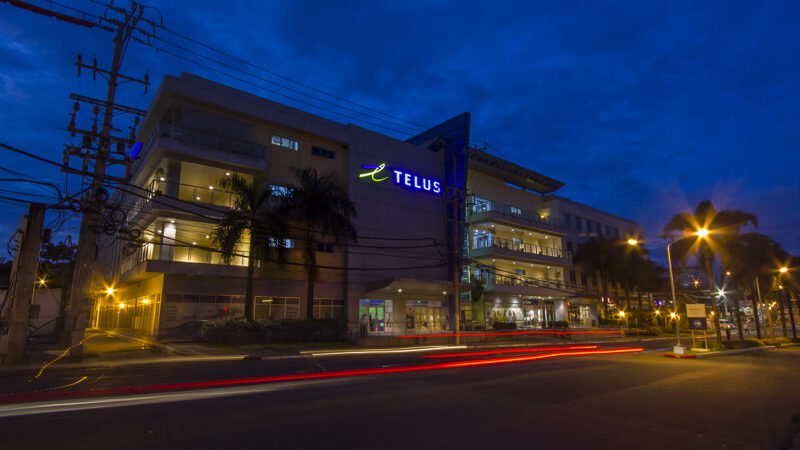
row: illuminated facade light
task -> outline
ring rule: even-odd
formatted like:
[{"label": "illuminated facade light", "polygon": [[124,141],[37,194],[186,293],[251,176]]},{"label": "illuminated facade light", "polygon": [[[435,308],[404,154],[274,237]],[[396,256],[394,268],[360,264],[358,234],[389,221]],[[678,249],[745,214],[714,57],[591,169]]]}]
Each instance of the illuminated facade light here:
[{"label": "illuminated facade light", "polygon": [[108,295],[112,295],[115,291],[112,287],[108,287],[106,290],[106,292]]}]

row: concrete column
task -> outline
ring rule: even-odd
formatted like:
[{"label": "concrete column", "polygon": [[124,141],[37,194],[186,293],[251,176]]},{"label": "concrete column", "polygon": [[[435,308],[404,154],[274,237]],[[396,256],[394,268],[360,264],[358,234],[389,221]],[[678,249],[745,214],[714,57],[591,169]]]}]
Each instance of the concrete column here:
[{"label": "concrete column", "polygon": [[165,195],[169,197],[178,198],[179,194],[179,189],[181,174],[181,165],[180,161],[169,160],[167,161],[166,178],[166,188]]}]

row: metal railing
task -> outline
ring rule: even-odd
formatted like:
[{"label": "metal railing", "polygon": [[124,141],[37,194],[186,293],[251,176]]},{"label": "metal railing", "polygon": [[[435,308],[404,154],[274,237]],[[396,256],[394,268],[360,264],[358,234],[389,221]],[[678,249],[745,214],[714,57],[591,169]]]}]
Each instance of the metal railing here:
[{"label": "metal railing", "polygon": [[520,219],[531,222],[557,228],[561,228],[560,222],[556,219],[548,217],[544,218],[537,212],[527,210],[514,206],[492,201],[488,201],[473,199],[472,214],[478,214],[492,212],[514,219]]},{"label": "metal railing", "polygon": [[[131,255],[121,260],[120,267],[120,273],[124,273],[147,261],[167,261],[223,265],[221,254],[219,251],[205,249],[189,245],[172,245],[172,251],[162,255],[161,249],[159,244],[154,242],[150,243],[148,242],[138,249]],[[247,254],[246,250],[238,251],[238,255],[232,258],[230,265],[235,266],[246,266],[248,262]]]},{"label": "metal railing", "polygon": [[547,247],[536,244],[527,243],[504,239],[492,236],[479,236],[474,239],[474,249],[496,248],[509,249],[530,254],[541,255],[557,258],[564,258],[564,254],[563,250],[559,248]]},{"label": "metal railing", "polygon": [[221,206],[229,208],[233,206],[233,196],[231,192],[216,189],[211,186],[204,187],[185,184],[179,184],[179,192],[178,199],[180,200],[210,204],[217,206]]},{"label": "metal railing", "polygon": [[552,280],[522,276],[509,276],[497,274],[489,277],[488,283],[491,284],[511,286],[532,287],[539,287],[559,289],[574,289],[576,285],[559,280]]}]

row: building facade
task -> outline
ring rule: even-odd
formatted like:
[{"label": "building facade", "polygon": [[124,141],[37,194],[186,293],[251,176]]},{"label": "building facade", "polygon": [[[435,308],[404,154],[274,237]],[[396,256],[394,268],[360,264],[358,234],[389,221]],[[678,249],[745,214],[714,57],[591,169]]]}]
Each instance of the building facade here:
[{"label": "building facade", "polygon": [[[220,181],[234,173],[249,179],[263,173],[278,193],[296,180],[294,169],[314,168],[320,173],[335,173],[356,207],[357,241],[339,245],[328,235],[317,244],[319,275],[313,299],[308,299],[303,254],[306,241],[299,225],[294,223],[285,239],[286,261],[260,260],[254,286],[256,319],[303,319],[309,301],[313,302],[315,318],[344,318],[353,334],[387,335],[428,334],[452,330],[458,313],[465,329],[481,329],[504,326],[545,327],[562,320],[588,326],[593,321],[571,305],[580,297],[571,278],[570,230],[560,219],[560,200],[550,194],[564,184],[469,147],[469,118],[465,112],[404,142],[351,124],[342,124],[188,74],[164,78],[137,133],[140,144],[127,171],[131,183],[117,190],[110,201],[126,212],[126,229],[101,247],[96,270],[97,297],[92,312],[91,325],[136,334],[167,337],[195,331],[204,320],[243,316],[248,244],[246,240],[227,265],[213,244],[215,224],[234,203],[231,194],[220,188]],[[456,312],[453,287],[459,287],[461,310]]]}]

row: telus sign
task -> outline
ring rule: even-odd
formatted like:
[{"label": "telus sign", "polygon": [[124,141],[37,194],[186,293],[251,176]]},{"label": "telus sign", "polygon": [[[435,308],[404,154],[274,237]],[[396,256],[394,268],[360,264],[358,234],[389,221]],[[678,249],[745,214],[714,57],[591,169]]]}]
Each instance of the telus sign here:
[{"label": "telus sign", "polygon": [[413,190],[429,192],[436,194],[441,193],[441,182],[438,180],[421,176],[409,171],[397,168],[387,168],[385,163],[378,165],[363,165],[362,168],[368,171],[359,174],[359,178],[364,178],[368,177],[374,182],[382,182],[390,178],[398,185],[404,186]]}]

